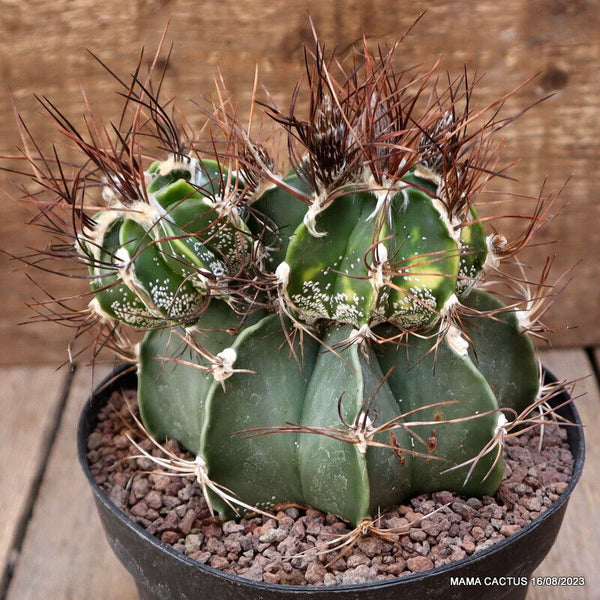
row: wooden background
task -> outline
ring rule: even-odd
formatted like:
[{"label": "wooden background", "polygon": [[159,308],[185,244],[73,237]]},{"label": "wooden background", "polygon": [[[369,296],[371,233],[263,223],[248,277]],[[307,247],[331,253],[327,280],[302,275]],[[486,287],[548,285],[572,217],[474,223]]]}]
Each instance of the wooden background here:
[{"label": "wooden background", "polygon": [[[482,106],[539,72],[539,77],[509,102],[505,114],[515,112],[550,92],[557,93],[504,131],[508,142],[505,160],[521,159],[511,173],[520,181],[493,185],[516,193],[537,194],[546,179],[546,190],[558,190],[570,176],[570,181],[561,198],[565,207],[538,239],[555,244],[535,248],[526,259],[540,268],[546,255],[557,254],[554,270],[556,276],[581,260],[572,274],[573,281],[552,309],[547,319],[549,326],[569,329],[551,338],[555,345],[592,346],[600,344],[600,208],[598,185],[600,118],[600,6],[597,0],[465,0],[458,2],[435,2],[386,0],[252,1],[137,0],[102,2],[95,0],[0,0],[0,154],[14,154],[19,142],[8,89],[32,131],[48,149],[57,138],[32,94],[48,95],[76,123],[83,113],[80,86],[84,87],[98,113],[107,119],[116,117],[119,103],[114,84],[85,51],[91,49],[123,76],[134,70],[140,48],[144,45],[150,58],[166,25],[170,20],[169,39],[174,42],[174,55],[167,85],[167,95],[174,94],[194,125],[202,118],[189,99],[200,100],[213,91],[213,79],[220,69],[243,114],[249,111],[254,69],[258,65],[261,80],[281,106],[287,106],[289,95],[302,70],[302,44],[312,42],[307,14],[311,15],[327,48],[344,55],[366,35],[375,43],[391,43],[404,32],[424,8],[428,12],[397,53],[403,65],[429,67],[442,54],[444,69],[457,76],[466,62],[487,74],[476,92],[475,105]],[[54,325],[16,325],[32,316],[24,303],[41,294],[14,262],[0,254],[0,364],[58,364],[66,357],[65,346],[71,333]],[[47,243],[35,229],[25,226],[31,211],[11,198],[18,194],[12,175],[0,172],[0,248],[9,253],[24,254],[27,247],[39,247]],[[77,291],[75,286],[57,288],[41,275],[40,284],[60,295]],[[527,211],[523,199],[514,205]],[[520,230],[507,223],[508,232]],[[5,159],[4,166],[17,165]]]}]

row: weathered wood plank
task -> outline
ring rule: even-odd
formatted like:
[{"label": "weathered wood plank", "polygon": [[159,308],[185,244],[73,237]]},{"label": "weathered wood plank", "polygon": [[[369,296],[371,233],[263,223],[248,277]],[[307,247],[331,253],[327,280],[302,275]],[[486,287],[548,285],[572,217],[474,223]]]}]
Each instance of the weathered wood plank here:
[{"label": "weathered wood plank", "polygon": [[61,398],[68,374],[50,368],[16,367],[0,369],[0,413],[1,417],[0,454],[0,558],[0,591],[4,585],[4,578],[14,558],[12,551],[20,542],[19,536],[31,504],[32,498],[57,420],[62,402]]},{"label": "weathered wood plank", "polygon": [[577,385],[575,394],[582,393],[587,394],[575,401],[585,427],[584,433],[586,440],[586,463],[582,477],[569,502],[563,524],[556,543],[545,560],[536,571],[535,575],[558,576],[584,576],[586,580],[585,588],[571,587],[567,588],[555,587],[531,588],[527,600],[597,600],[600,587],[600,572],[598,568],[598,553],[600,549],[600,514],[598,510],[600,499],[600,483],[597,476],[600,468],[600,394],[597,382],[593,376],[589,377],[592,370],[588,358],[582,350],[556,350],[543,352],[543,362],[560,379],[574,379],[589,376]]},{"label": "weathered wood plank", "polygon": [[[76,599],[103,600],[133,600],[137,598],[133,581],[114,556],[104,537],[88,485],[80,471],[76,455],[76,426],[81,407],[91,391],[91,369],[81,368],[76,375],[40,492],[27,532],[21,555],[8,591],[7,600],[38,600],[43,597],[58,600]],[[106,370],[97,368],[94,379],[99,382]]]},{"label": "weathered wood plank", "polygon": [[[90,392],[90,369],[81,369],[75,380],[29,527],[7,600],[31,600],[43,597],[61,599],[86,597],[92,600],[135,599],[135,591],[132,581],[116,560],[104,539],[86,483],[80,474],[76,459],[74,433],[82,401]],[[570,502],[562,529],[556,545],[535,575],[584,575],[588,584],[583,588],[570,588],[568,598],[575,600],[593,600],[600,581],[596,566],[600,530],[597,507],[600,491],[595,475],[600,467],[600,396],[596,381],[590,377],[579,384],[579,391],[588,394],[576,401],[586,427],[587,461],[583,477]],[[582,350],[557,350],[543,352],[543,361],[559,378],[574,379],[591,373],[590,364]],[[564,588],[531,588],[529,600],[561,600],[566,597]],[[31,389],[30,381],[43,381],[43,377],[33,376],[23,368],[19,387]],[[37,397],[46,397],[49,386],[40,383]],[[99,369],[96,373],[97,382],[104,373]],[[10,429],[16,430],[23,426],[18,424]],[[22,385],[27,378],[28,386]]]},{"label": "weathered wood plank", "polygon": [[[557,274],[583,258],[574,280],[546,319],[551,327],[580,326],[557,337],[555,344],[569,345],[597,344],[600,339],[600,286],[588,283],[600,280],[600,229],[600,204],[596,200],[596,166],[600,158],[600,146],[597,133],[600,129],[600,46],[597,42],[600,14],[594,2],[556,0],[507,0],[500,5],[493,0],[466,0],[460,3],[434,3],[418,0],[402,11],[395,0],[371,0],[364,2],[303,0],[260,2],[206,1],[200,10],[195,0],[132,2],[117,0],[108,8],[94,0],[57,0],[30,8],[27,2],[5,2],[0,19],[0,71],[4,87],[10,86],[22,114],[47,151],[57,138],[33,98],[33,93],[47,94],[81,127],[82,100],[79,87],[82,83],[100,116],[114,119],[119,113],[116,86],[85,52],[87,46],[124,76],[134,69],[141,46],[145,46],[148,60],[170,18],[169,38],[175,41],[173,64],[165,84],[165,98],[175,95],[189,116],[190,125],[197,129],[203,118],[199,110],[188,102],[188,98],[200,100],[213,91],[213,80],[219,67],[233,96],[239,100],[241,120],[249,113],[255,63],[262,81],[280,106],[286,109],[293,86],[302,71],[302,43],[311,43],[308,8],[328,49],[338,48],[341,57],[360,44],[363,31],[376,43],[389,43],[400,37],[424,8],[429,12],[408,37],[397,59],[405,66],[429,66],[443,53],[443,65],[456,77],[465,62],[478,66],[478,73],[488,73],[477,86],[473,103],[480,108],[539,71],[543,75],[507,103],[505,115],[513,114],[551,91],[557,94],[503,131],[508,139],[505,162],[520,158],[512,173],[521,183],[498,181],[489,188],[536,195],[547,176],[546,190],[557,190],[568,176],[572,178],[563,196],[570,206],[539,238],[541,242],[560,240],[556,245],[533,248],[528,261],[541,267],[546,254],[558,254],[554,270]],[[29,318],[23,302],[33,296],[43,296],[21,273],[14,277],[8,258],[0,254],[0,292],[4,308],[0,324],[0,345],[4,347],[10,339],[14,351],[0,356],[0,363],[11,364],[33,360],[29,350],[36,344],[46,361],[56,364],[63,359],[68,332],[56,327],[16,328],[15,323]],[[22,228],[32,210],[8,201],[0,203],[0,238],[6,251],[22,255],[25,247],[41,247],[47,243],[32,229]],[[7,93],[0,91],[0,155],[15,152],[19,138]],[[62,297],[83,287],[56,288],[50,275],[39,273],[39,284]],[[506,211],[527,212],[533,203],[516,197]],[[18,196],[9,174],[0,173],[0,188]],[[522,229],[522,223],[498,223],[499,228],[513,234]]]}]

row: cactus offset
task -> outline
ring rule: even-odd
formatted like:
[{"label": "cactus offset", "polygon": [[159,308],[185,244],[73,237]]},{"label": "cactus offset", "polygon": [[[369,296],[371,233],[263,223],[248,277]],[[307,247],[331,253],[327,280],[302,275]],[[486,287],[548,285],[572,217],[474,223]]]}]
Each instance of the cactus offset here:
[{"label": "cactus offset", "polygon": [[228,180],[226,169],[213,161],[200,161],[194,158],[170,159],[152,164],[145,175],[149,181],[142,200],[123,202],[108,183],[104,191],[110,202],[108,208],[94,216],[94,226],[79,236],[79,244],[89,260],[92,289],[96,292],[91,306],[103,317],[117,319],[136,328],[148,328],[169,322],[184,323],[193,322],[203,307],[207,294],[227,294],[226,286],[221,286],[221,279],[238,275],[249,259],[252,247],[252,238],[238,212],[235,182]]},{"label": "cactus offset", "polygon": [[[526,244],[546,214],[541,201],[525,234],[512,245],[496,233],[487,237],[474,204],[488,180],[496,174],[497,152],[490,140],[510,119],[495,119],[501,100],[474,115],[470,112],[472,85],[465,75],[444,90],[435,89],[433,72],[410,76],[392,69],[392,54],[374,56],[364,47],[365,60],[336,81],[317,44],[315,66],[309,72],[310,106],[307,120],[271,107],[268,114],[288,132],[292,172],[279,176],[265,149],[252,141],[223,104],[212,119],[225,133],[225,140],[212,139],[209,154],[182,135],[161,104],[135,76],[127,91],[127,103],[135,107],[131,128],[114,143],[84,140],[51,104],[45,105],[62,129],[95,167],[68,179],[58,158],[41,161],[27,153],[37,178],[72,207],[76,228],[67,239],[89,271],[93,299],[82,323],[96,319],[107,336],[121,331],[122,324],[147,331],[136,352],[139,379],[138,400],[143,427],[157,439],[175,438],[197,457],[190,469],[197,474],[212,507],[225,517],[234,506],[268,508],[285,501],[307,504],[357,523],[416,494],[446,489],[469,495],[494,494],[503,473],[499,432],[517,415],[540,400],[539,369],[531,339],[532,297],[502,302],[480,288],[501,274],[501,266]],[[142,146],[147,123],[154,123],[161,143],[171,154],[142,168],[141,156],[155,155]],[[87,215],[88,199],[102,183],[106,207]],[[526,289],[513,275],[508,288]],[[109,337],[117,347],[126,338]]]}]

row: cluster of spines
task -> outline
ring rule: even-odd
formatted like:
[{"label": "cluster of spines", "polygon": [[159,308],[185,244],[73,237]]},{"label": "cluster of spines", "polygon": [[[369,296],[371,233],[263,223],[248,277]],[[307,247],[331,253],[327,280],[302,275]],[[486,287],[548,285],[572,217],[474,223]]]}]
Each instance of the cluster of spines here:
[{"label": "cluster of spines", "polygon": [[[44,202],[43,214],[47,226],[66,241],[47,250],[49,256],[75,259],[86,264],[97,294],[104,281],[97,273],[114,271],[115,257],[100,256],[103,243],[88,233],[99,225],[87,208],[89,193],[103,189],[103,197],[114,212],[113,221],[150,208],[158,180],[179,175],[203,195],[219,198],[225,216],[228,210],[245,215],[248,224],[227,229],[228,234],[237,229],[253,241],[245,265],[226,270],[217,258],[208,273],[182,255],[175,257],[181,265],[181,295],[150,315],[129,311],[121,320],[145,328],[192,324],[206,302],[197,300],[178,313],[172,309],[189,295],[187,288],[198,290],[198,282],[211,287],[242,316],[254,307],[280,312],[291,318],[295,327],[308,332],[318,320],[352,322],[361,333],[356,340],[381,340],[372,330],[389,318],[389,310],[401,310],[406,314],[395,339],[416,332],[430,336],[460,326],[460,311],[471,312],[459,302],[475,284],[522,248],[547,217],[548,202],[540,201],[522,238],[511,244],[498,234],[483,237],[482,222],[472,205],[490,178],[504,175],[497,167],[501,145],[493,146],[492,135],[516,117],[496,118],[509,94],[480,111],[471,110],[474,83],[464,74],[441,90],[435,81],[437,65],[426,73],[397,72],[393,67],[394,50],[372,54],[365,43],[348,73],[338,64],[339,76],[333,76],[334,60],[327,60],[318,42],[308,70],[309,98],[308,120],[297,116],[297,86],[288,115],[271,105],[266,112],[288,132],[292,176],[281,177],[265,147],[252,141],[231,110],[231,100],[222,98],[211,117],[225,135],[224,141],[209,139],[211,154],[202,155],[199,144],[176,123],[172,101],[162,102],[152,88],[151,79],[140,77],[141,59],[130,83],[116,77],[126,101],[119,123],[107,126],[89,118],[86,139],[48,99],[40,100],[67,139],[78,147],[86,162],[70,176],[57,154],[45,158],[21,120],[26,159],[32,164],[35,179],[72,210],[71,228]],[[289,272],[268,260],[283,246],[283,259],[294,227],[278,238],[278,223],[262,210],[264,192],[284,191],[286,204],[302,206],[293,209],[316,239],[328,233],[317,229],[316,218],[344,195],[368,192],[377,200],[367,219],[373,223],[366,251],[355,260],[376,294],[371,317],[360,313],[361,296],[339,301],[331,314],[303,303],[305,289],[315,297],[326,297],[330,289],[320,289],[317,281],[305,280],[302,291],[290,296],[286,289]],[[386,247],[391,210],[405,210],[411,190],[431,199],[457,248],[420,253],[411,263]],[[63,318],[85,331],[97,320],[103,332],[100,345],[126,339],[119,325],[99,307],[96,317],[87,309],[79,315]],[[410,284],[419,271],[427,273],[430,268],[436,277],[451,279],[455,294],[446,294],[441,305],[429,288]],[[217,176],[217,189],[208,193],[194,182],[194,172],[208,161],[230,165]],[[142,164],[146,151],[141,142],[152,138],[169,158],[147,169]],[[435,272],[440,262],[459,259],[457,272]],[[113,279],[106,278],[107,293],[125,281],[115,272]],[[350,272],[336,274],[339,279],[362,278]],[[150,226],[151,230],[168,217],[168,209]],[[170,243],[169,236],[154,236],[154,242]],[[125,127],[125,114],[133,114],[131,125]],[[535,300],[530,296],[523,298],[525,309]],[[522,282],[511,281],[512,287],[524,287]],[[335,273],[335,262],[327,267]]]},{"label": "cluster of spines", "polygon": [[[486,237],[474,204],[490,178],[505,175],[498,167],[501,148],[491,136],[516,117],[497,118],[508,95],[477,112],[472,109],[474,82],[465,74],[440,89],[434,68],[422,74],[393,70],[394,51],[371,54],[366,43],[348,71],[326,57],[318,42],[308,72],[309,96],[308,119],[298,116],[296,87],[288,115],[271,105],[266,112],[287,131],[292,172],[282,177],[265,147],[253,141],[223,93],[208,120],[220,130],[220,136],[197,141],[176,122],[172,101],[162,102],[150,81],[140,76],[141,60],[129,83],[116,77],[126,102],[119,123],[107,126],[90,117],[83,136],[48,99],[40,99],[68,141],[74,144],[85,158],[80,166],[67,165],[56,152],[46,158],[20,118],[25,158],[33,167],[33,178],[56,199],[52,203],[27,192],[29,199],[39,203],[44,226],[63,241],[24,261],[45,268],[44,258],[68,259],[86,267],[92,286],[90,307],[73,313],[65,300],[52,297],[37,306],[41,314],[76,327],[78,335],[100,325],[95,351],[105,345],[159,373],[168,368],[158,357],[200,371],[199,381],[179,369],[167,386],[184,408],[194,401],[197,385],[224,400],[226,387],[258,372],[236,362],[246,343],[269,344],[267,371],[284,372],[292,356],[301,367],[319,352],[346,362],[351,355],[359,366],[365,357],[394,355],[395,343],[424,350],[414,364],[449,350],[468,363],[479,334],[476,319],[515,321],[523,332],[544,335],[540,320],[554,295],[548,281],[549,261],[533,291],[525,276],[506,278],[508,289],[521,297],[493,303],[472,289],[499,274],[501,264],[515,256],[547,218],[552,199],[540,197],[523,235],[512,243],[496,233]],[[409,455],[430,458],[437,445],[437,419],[422,418],[421,425],[405,423],[451,403],[432,398],[429,404],[378,424],[374,399],[393,372],[393,365],[375,386],[374,358],[367,378],[372,391],[362,400],[357,417],[348,418],[338,399],[339,426],[295,424],[256,427],[248,436],[284,432],[321,435],[356,446],[360,454],[384,447],[401,468]],[[289,287],[302,226],[310,247],[330,234],[318,224],[330,208],[354,202],[363,201],[364,243],[341,254],[335,252],[327,268],[342,283],[332,299],[332,283],[306,278],[294,294]],[[403,254],[418,232],[410,231],[393,243],[394,219],[422,201],[434,208],[451,245]],[[504,438],[520,424],[537,421],[529,415],[547,399],[536,380],[526,390],[538,399],[509,425],[498,407],[481,416],[497,419],[496,432],[478,454],[454,468],[469,468],[467,479],[480,463],[496,470]],[[177,274],[178,284],[158,278],[140,286],[129,267],[150,249]],[[252,508],[210,479],[208,466],[200,454],[194,463],[179,465],[177,470],[195,475],[210,499],[214,494],[227,505],[238,504],[245,510]],[[196,194],[216,217],[204,227],[173,229],[170,217]],[[152,331],[136,355],[121,322]],[[98,297],[114,293],[139,304],[106,311]],[[439,299],[432,289],[412,283],[419,277],[437,277],[449,287]],[[182,442],[192,448],[197,441],[196,420],[182,414],[179,423],[194,421],[191,433],[182,431]],[[173,184],[189,190],[171,203],[156,198]],[[218,252],[237,235],[245,241],[240,255]],[[112,227],[121,231],[128,222],[134,237],[123,235],[107,247],[106,241]],[[167,159],[147,165],[149,139]],[[172,380],[189,379],[193,389],[173,390]],[[274,360],[275,348],[287,343],[290,355]],[[481,418],[473,414],[443,421],[448,424]],[[149,375],[142,378],[141,386],[155,383]],[[390,313],[403,312],[401,321],[390,318]],[[217,249],[209,257],[206,240]],[[412,449],[400,438],[411,435]],[[212,409],[227,412],[216,400]],[[454,265],[444,271],[440,266],[445,261]],[[430,428],[427,436],[414,427]],[[96,206],[101,195],[107,206]]]},{"label": "cluster of spines", "polygon": [[[482,283],[491,270],[495,276],[500,264],[514,257],[547,218],[553,198],[541,199],[520,241],[510,244],[499,234],[485,235],[482,224],[491,219],[478,217],[474,204],[490,178],[504,176],[504,171],[497,168],[502,148],[491,136],[520,115],[503,118],[497,117],[510,93],[475,113],[472,109],[472,93],[477,80],[471,82],[467,72],[440,92],[436,85],[431,83],[436,69],[410,77],[406,72],[396,73],[392,66],[392,52],[374,57],[365,45],[362,54],[363,62],[337,80],[317,43],[313,67],[308,69],[309,95],[309,115],[307,121],[297,116],[295,92],[289,114],[270,106],[270,115],[288,131],[291,162],[304,188],[295,195],[305,202],[304,224],[318,247],[318,238],[328,235],[317,225],[318,217],[343,197],[367,192],[376,198],[376,207],[368,217],[372,222],[370,245],[357,262],[364,263],[358,273],[338,270],[335,261],[323,268],[321,274],[333,273],[348,280],[363,278],[383,290],[367,316],[356,306],[364,297],[348,297],[340,290],[331,294],[331,282],[322,283],[313,277],[299,274],[300,282],[289,295],[285,293],[287,282],[282,287],[281,302],[287,314],[303,326],[321,319],[353,323],[359,329],[390,320],[406,332],[448,331],[446,327],[438,327],[450,320],[459,323],[460,302],[477,283]],[[390,222],[392,211],[401,212],[408,204],[410,191],[423,193],[438,211],[449,235],[456,243],[455,249],[420,252],[411,265],[404,256],[398,261],[387,249],[386,225]],[[432,271],[434,277],[451,279],[454,292],[436,300],[432,288],[421,285],[399,287],[398,283],[418,278],[418,272]],[[456,271],[445,272],[437,267],[454,256],[460,257]],[[397,295],[392,309],[381,309],[390,293]],[[394,320],[389,313],[401,309],[405,314]],[[288,278],[290,269],[280,269]],[[384,258],[377,261],[377,250]],[[400,244],[409,240],[409,233]]]}]

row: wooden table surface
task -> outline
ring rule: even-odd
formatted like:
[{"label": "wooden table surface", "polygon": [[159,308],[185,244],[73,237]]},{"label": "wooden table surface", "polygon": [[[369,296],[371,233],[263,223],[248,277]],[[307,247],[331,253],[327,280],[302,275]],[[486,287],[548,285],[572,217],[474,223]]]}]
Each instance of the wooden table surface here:
[{"label": "wooden table surface", "polygon": [[[107,370],[97,367],[93,375],[90,368],[79,368],[74,376],[51,367],[8,367],[0,369],[0,482],[0,566],[2,573],[0,600],[136,600],[134,582],[114,556],[104,538],[89,489],[77,463],[75,437],[76,425],[80,410],[93,385],[92,381],[99,382]],[[585,587],[562,588],[558,587],[530,588],[529,600],[600,600],[600,571],[597,564],[600,551],[600,520],[598,509],[600,498],[600,397],[598,380],[594,373],[592,358],[594,354],[579,348],[543,351],[543,363],[561,379],[573,379],[588,375],[576,389],[586,394],[577,399],[577,407],[586,426],[587,458],[583,476],[570,501],[565,519],[557,541],[550,554],[536,571],[536,575],[585,576]],[[596,363],[600,363],[600,350],[595,350]]]}]

